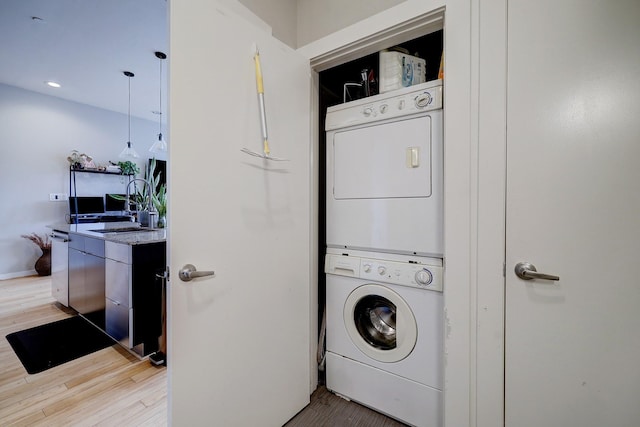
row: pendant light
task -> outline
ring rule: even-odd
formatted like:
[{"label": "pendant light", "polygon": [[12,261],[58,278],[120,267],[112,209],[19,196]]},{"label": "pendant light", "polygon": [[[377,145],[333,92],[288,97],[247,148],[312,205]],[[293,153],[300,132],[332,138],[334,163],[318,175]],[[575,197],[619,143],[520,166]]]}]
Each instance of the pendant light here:
[{"label": "pendant light", "polygon": [[131,78],[134,77],[134,73],[127,71],[122,72],[128,79],[128,139],[126,147],[125,147],[118,157],[123,158],[138,158],[139,156],[135,149],[131,145]]},{"label": "pendant light", "polygon": [[155,56],[160,60],[159,87],[159,109],[157,113],[159,116],[159,131],[157,140],[154,143],[149,150],[151,153],[167,152],[167,144],[163,138],[162,129],[162,67],[162,63],[165,58],[166,60],[166,55],[162,52],[156,51]]}]

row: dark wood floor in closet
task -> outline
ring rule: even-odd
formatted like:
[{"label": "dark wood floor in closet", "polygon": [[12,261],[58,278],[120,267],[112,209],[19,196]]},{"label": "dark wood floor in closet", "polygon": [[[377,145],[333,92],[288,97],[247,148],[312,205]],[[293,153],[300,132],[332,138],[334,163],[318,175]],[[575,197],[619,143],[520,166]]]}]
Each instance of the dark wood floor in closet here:
[{"label": "dark wood floor in closet", "polygon": [[379,413],[371,410],[354,402],[348,401],[335,395],[327,390],[324,386],[320,386],[311,396],[311,403],[283,427],[338,427],[349,426],[372,427],[397,427],[406,425]]}]

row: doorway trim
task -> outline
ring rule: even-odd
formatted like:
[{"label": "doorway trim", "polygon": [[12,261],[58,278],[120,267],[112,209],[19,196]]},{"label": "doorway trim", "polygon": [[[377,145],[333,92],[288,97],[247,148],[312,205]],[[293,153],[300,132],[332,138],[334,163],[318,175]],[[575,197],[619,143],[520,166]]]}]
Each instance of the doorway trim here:
[{"label": "doorway trim", "polygon": [[477,333],[478,295],[476,290],[478,267],[478,143],[477,121],[471,117],[477,113],[478,97],[473,95],[477,87],[477,67],[472,70],[472,3],[454,2],[445,6],[444,1],[408,1],[299,49],[299,53],[310,59],[312,84],[312,124],[311,135],[314,157],[314,181],[318,174],[317,154],[319,146],[318,135],[318,72],[444,27],[445,75],[444,83],[445,99],[444,133],[445,137],[445,273],[445,366],[444,409],[446,426],[477,426],[476,414],[478,409],[477,390],[484,388],[477,377],[477,362],[478,348]]},{"label": "doorway trim", "polygon": [[310,65],[314,71],[319,72],[345,63],[413,39],[444,28],[444,7],[426,13],[394,26],[352,42],[341,47],[323,54],[318,55],[310,60]]}]

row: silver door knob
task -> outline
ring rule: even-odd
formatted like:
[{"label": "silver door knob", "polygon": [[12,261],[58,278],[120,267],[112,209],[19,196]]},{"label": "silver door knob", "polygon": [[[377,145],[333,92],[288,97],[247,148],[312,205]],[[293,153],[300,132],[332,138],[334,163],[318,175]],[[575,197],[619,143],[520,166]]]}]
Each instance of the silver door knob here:
[{"label": "silver door knob", "polygon": [[547,280],[558,281],[559,277],[558,276],[541,273],[537,272],[536,268],[533,264],[526,262],[521,262],[515,265],[515,274],[520,278],[524,280],[541,279]]},{"label": "silver door knob", "polygon": [[188,282],[195,278],[215,275],[215,271],[198,271],[194,265],[190,264],[186,264],[179,272],[179,278],[183,281]]}]

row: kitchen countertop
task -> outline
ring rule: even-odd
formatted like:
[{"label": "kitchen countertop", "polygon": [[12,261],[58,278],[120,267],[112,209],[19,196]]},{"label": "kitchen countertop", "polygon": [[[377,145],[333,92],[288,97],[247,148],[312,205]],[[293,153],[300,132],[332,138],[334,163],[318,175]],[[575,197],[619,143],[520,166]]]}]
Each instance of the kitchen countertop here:
[{"label": "kitchen countertop", "polygon": [[60,223],[49,225],[52,230],[68,233],[74,233],[107,241],[110,241],[123,244],[134,245],[153,243],[166,241],[166,229],[150,229],[146,227],[140,227],[142,231],[112,232],[108,232],[108,230],[136,227],[139,227],[138,223],[128,222],[110,222],[106,223],[94,223],[72,224]]}]

